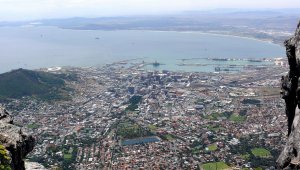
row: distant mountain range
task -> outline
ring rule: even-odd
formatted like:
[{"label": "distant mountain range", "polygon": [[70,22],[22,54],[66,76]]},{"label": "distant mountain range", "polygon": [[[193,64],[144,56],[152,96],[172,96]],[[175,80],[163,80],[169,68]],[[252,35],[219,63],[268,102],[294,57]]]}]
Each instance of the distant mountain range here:
[{"label": "distant mountain range", "polygon": [[8,73],[0,74],[0,100],[4,100],[23,97],[28,96],[34,97],[45,100],[58,100],[67,98],[67,88],[65,88],[65,83],[63,79],[63,76],[45,72],[38,71],[34,71],[22,69],[17,69],[19,70],[14,70]]},{"label": "distant mountain range", "polygon": [[21,22],[0,22],[0,26],[54,26],[66,29],[91,30],[149,30],[172,31],[198,31],[212,33],[250,37],[274,42],[280,44],[292,34],[300,18],[300,9],[256,10],[221,9],[215,9],[217,10],[197,11],[188,11],[176,14],[168,15],[136,16],[110,17],[88,18],[79,17],[59,19],[49,19]]},{"label": "distant mountain range", "polygon": [[293,32],[297,23],[300,18],[300,12],[295,10],[263,10],[255,11],[251,10],[247,11],[235,10],[221,10],[201,11],[190,11],[178,14],[157,16],[140,16],[122,17],[88,18],[83,18],[79,17],[62,19],[55,19],[39,20],[34,22],[45,25],[71,29],[98,29],[102,30],[127,29],[138,29],[171,30],[200,30],[204,31],[219,30],[224,30],[220,28],[226,28],[226,30],[234,28],[239,28],[244,27],[260,29],[268,29]]}]

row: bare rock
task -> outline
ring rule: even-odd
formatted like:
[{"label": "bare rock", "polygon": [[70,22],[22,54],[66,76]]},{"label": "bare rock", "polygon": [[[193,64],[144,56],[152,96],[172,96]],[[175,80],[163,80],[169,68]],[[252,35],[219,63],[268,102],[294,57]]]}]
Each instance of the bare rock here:
[{"label": "bare rock", "polygon": [[24,162],[23,160],[26,156],[28,153],[32,151],[35,145],[35,139],[34,137],[29,135],[22,131],[21,127],[15,126],[11,117],[7,111],[3,108],[0,105],[0,144],[4,146],[9,152],[10,158],[11,156],[11,168],[14,170],[25,170]]},{"label": "bare rock", "polygon": [[286,103],[286,112],[288,119],[288,123],[289,129],[287,142],[276,162],[278,164],[276,165],[278,169],[300,169],[300,122],[299,124],[300,118],[300,87],[298,86],[299,82],[300,70],[300,21],[299,23],[294,36],[290,39],[285,42],[285,45],[287,49],[287,55],[289,62],[290,70],[287,76],[283,78],[282,87],[283,91],[282,93]]},{"label": "bare rock", "polygon": [[38,163],[34,162],[29,162],[25,161],[25,166],[26,170],[47,170],[44,166]]}]

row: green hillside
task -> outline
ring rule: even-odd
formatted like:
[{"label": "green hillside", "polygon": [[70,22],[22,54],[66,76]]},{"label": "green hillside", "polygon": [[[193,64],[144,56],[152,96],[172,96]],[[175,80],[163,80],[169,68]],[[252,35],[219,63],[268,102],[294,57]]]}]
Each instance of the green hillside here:
[{"label": "green hillside", "polygon": [[62,99],[66,97],[66,91],[64,90],[65,84],[64,80],[62,79],[60,75],[44,72],[27,70],[23,69],[14,70],[6,73],[0,74],[0,100],[15,98],[20,98],[26,96],[30,96],[35,97],[46,100],[57,100]]}]

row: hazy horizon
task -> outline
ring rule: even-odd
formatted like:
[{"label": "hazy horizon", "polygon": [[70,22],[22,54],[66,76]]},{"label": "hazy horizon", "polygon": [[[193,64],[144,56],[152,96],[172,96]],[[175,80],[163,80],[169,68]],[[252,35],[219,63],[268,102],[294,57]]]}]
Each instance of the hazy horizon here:
[{"label": "hazy horizon", "polygon": [[256,10],[292,9],[300,8],[300,0],[288,0],[284,1],[280,0],[272,0],[271,4],[269,0],[246,0],[242,1],[230,0],[201,0],[203,1],[195,0],[179,0],[175,1],[167,0],[162,1],[156,0],[92,0],[88,1],[80,0],[46,0],[42,1],[38,0],[2,0],[0,3],[0,21],[23,21],[56,18],[83,17],[107,17],[124,16],[147,15],[156,15],[173,14],[188,11],[202,11],[206,10],[221,9]]}]

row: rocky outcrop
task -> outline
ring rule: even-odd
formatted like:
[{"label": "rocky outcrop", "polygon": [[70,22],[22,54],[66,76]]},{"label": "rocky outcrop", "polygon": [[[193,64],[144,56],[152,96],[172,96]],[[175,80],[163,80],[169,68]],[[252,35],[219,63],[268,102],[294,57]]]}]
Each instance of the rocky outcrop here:
[{"label": "rocky outcrop", "polygon": [[44,166],[38,163],[34,162],[26,162],[25,160],[25,166],[26,170],[47,170]]},{"label": "rocky outcrop", "polygon": [[286,105],[286,113],[288,120],[288,137],[287,142],[277,160],[277,169],[300,169],[300,122],[299,124],[300,118],[300,87],[298,86],[299,82],[300,70],[300,23],[299,23],[295,34],[293,37],[285,42],[287,56],[289,61],[290,69],[288,75],[282,78],[282,96],[285,101]]},{"label": "rocky outcrop", "polygon": [[35,143],[35,139],[31,136],[22,131],[23,130],[19,127],[14,125],[11,117],[7,111],[0,106],[0,144],[4,146],[8,151],[11,158],[11,168],[14,170],[25,170],[24,162],[23,160],[26,156],[27,154],[33,150]]}]

